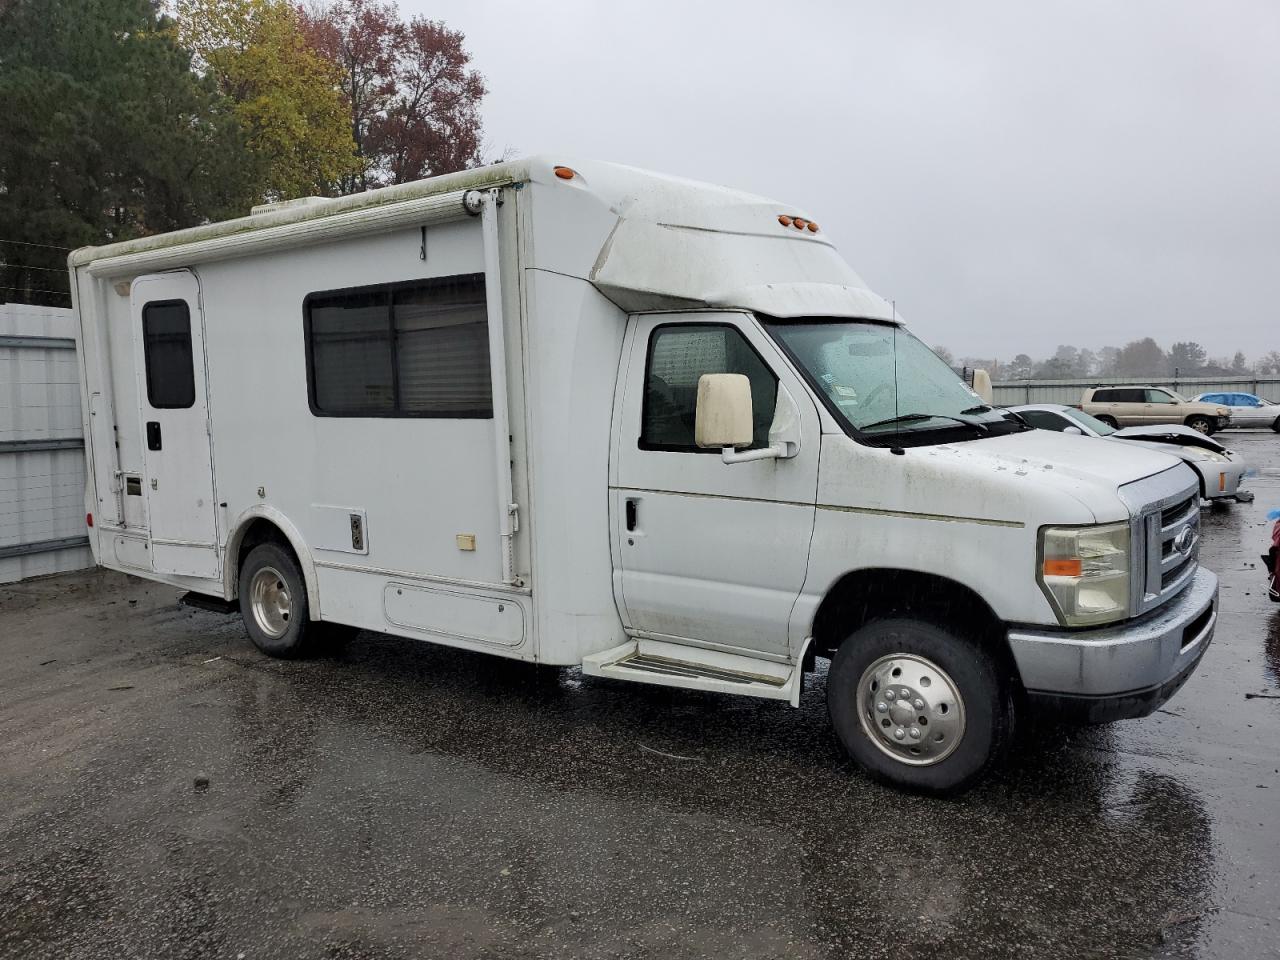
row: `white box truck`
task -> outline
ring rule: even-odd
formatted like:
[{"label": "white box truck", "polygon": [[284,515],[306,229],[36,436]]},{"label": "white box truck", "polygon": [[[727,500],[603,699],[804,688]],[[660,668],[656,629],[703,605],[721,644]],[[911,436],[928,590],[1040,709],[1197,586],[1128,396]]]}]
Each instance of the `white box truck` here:
[{"label": "white box truck", "polygon": [[816,657],[831,658],[826,687],[831,719],[843,746],[872,775],[915,789],[946,793],[975,782],[1009,740],[1016,710],[1045,709],[1093,723],[1150,713],[1185,681],[1210,643],[1216,619],[1217,578],[1197,565],[1199,509],[1195,475],[1179,461],[1145,450],[1039,431],[983,403],[866,287],[807,213],[768,199],[610,164],[534,158],[346,197],[271,204],[242,219],[75,252],[69,259],[80,329],[90,540],[99,564],[239,605],[250,637],[268,655],[298,656],[361,628],[626,680],[779,699],[795,705]]}]

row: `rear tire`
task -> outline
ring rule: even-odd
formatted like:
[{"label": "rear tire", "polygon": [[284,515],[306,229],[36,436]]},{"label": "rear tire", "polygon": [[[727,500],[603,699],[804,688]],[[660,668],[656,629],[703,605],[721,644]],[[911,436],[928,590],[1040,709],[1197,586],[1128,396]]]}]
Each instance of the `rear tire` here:
[{"label": "rear tire", "polygon": [[1213,424],[1207,417],[1201,416],[1193,416],[1186,419],[1186,425],[1190,427],[1194,430],[1205,435],[1209,435],[1213,433]]},{"label": "rear tire", "polygon": [[1280,433],[1280,417],[1278,417],[1273,423],[1271,427],[1274,432]]},{"label": "rear tire", "polygon": [[280,658],[297,658],[314,655],[330,645],[341,632],[332,630],[333,625],[310,620],[305,582],[297,561],[289,550],[274,542],[265,542],[254,547],[244,561],[239,578],[239,599],[241,614],[250,639],[259,650],[270,656]]},{"label": "rear tire", "polygon": [[874,778],[897,787],[937,795],[953,795],[972,787],[1004,753],[1012,737],[1014,720],[1013,688],[989,652],[934,625],[910,619],[890,619],[870,623],[852,634],[837,651],[828,674],[828,711],[837,736],[852,759]]},{"label": "rear tire", "polygon": [[1118,424],[1114,417],[1106,415],[1100,415],[1095,418],[1107,425],[1113,429],[1118,429]]}]

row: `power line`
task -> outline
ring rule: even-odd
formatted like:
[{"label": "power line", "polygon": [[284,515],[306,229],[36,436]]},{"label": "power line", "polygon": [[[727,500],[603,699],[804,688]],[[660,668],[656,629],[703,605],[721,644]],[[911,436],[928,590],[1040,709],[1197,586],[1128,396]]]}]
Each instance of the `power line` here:
[{"label": "power line", "polygon": [[0,238],[0,243],[6,243],[13,244],[46,248],[60,250],[69,252],[73,249],[55,245],[36,243],[31,242]]},{"label": "power line", "polygon": [[68,272],[66,268],[49,268],[23,264],[19,264],[0,261],[0,268],[8,268],[18,270],[36,270],[57,273],[66,276]]},{"label": "power line", "polygon": [[22,287],[4,286],[0,286],[0,290],[9,290],[30,293],[52,294],[62,296],[70,297],[70,291],[64,291],[41,289],[31,289]]}]

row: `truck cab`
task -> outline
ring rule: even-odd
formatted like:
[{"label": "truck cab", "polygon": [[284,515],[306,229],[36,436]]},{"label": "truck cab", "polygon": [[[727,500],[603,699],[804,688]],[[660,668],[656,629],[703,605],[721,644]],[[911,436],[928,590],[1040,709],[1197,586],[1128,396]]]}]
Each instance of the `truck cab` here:
[{"label": "truck cab", "polygon": [[946,794],[972,785],[999,759],[1027,709],[1094,723],[1146,715],[1174,694],[1205,653],[1216,625],[1217,579],[1198,565],[1199,507],[1195,474],[1161,453],[1040,431],[985,403],[910,332],[892,305],[869,289],[809,214],[767,198],[609,164],[534,158],[350,197],[278,206],[244,219],[72,254],[88,443],[90,539],[99,563],[239,607],[251,640],[271,656],[299,656],[361,628],[624,680],[798,702],[824,660],[830,721],[849,754],[869,773],[901,787]]}]

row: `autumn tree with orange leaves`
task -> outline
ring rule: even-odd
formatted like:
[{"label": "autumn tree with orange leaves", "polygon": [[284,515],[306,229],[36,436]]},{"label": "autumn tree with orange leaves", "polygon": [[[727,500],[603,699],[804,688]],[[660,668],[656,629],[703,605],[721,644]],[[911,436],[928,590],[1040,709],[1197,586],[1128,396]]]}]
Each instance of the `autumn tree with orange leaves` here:
[{"label": "autumn tree with orange leaves", "polygon": [[487,91],[482,75],[470,66],[472,58],[464,46],[464,35],[440,22],[416,16],[404,23],[395,4],[368,0],[335,0],[329,3],[315,3],[298,11],[302,30],[310,46],[337,67],[350,115],[350,129],[360,169],[341,180],[341,189],[346,193],[406,182],[476,166],[482,162],[480,104]]}]

